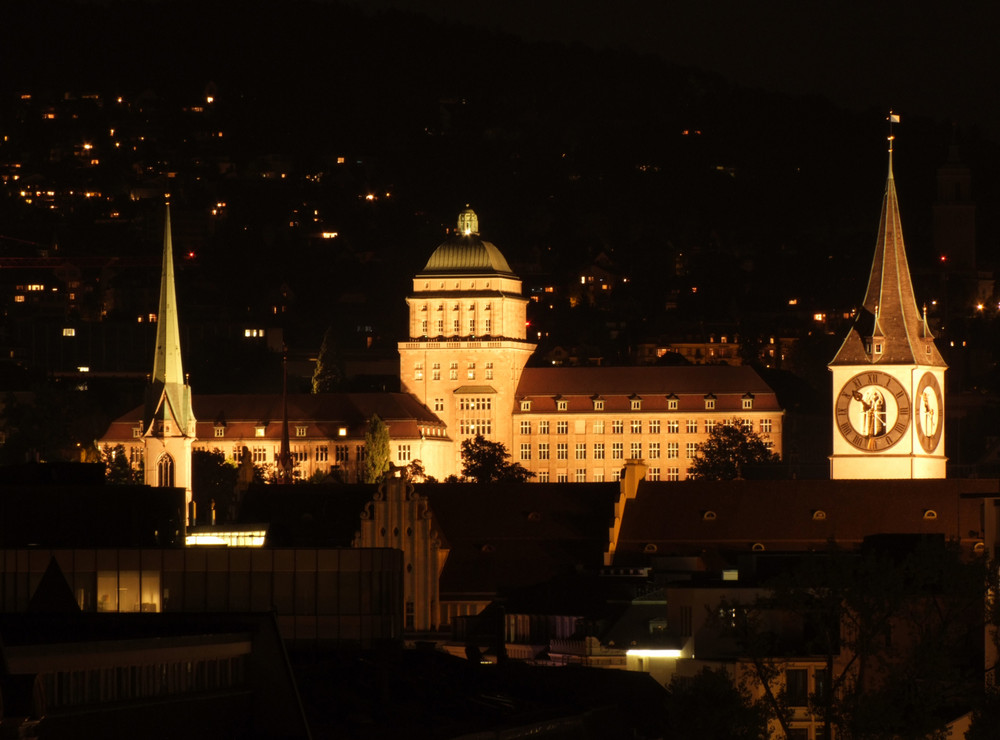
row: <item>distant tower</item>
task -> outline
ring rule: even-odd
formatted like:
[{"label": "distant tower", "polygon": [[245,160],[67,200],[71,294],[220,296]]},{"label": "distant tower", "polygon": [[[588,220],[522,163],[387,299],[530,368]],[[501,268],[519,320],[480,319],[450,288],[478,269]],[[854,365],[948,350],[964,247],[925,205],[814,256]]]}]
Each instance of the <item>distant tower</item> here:
[{"label": "distant tower", "polygon": [[890,136],[888,177],[867,294],[850,331],[829,367],[833,374],[833,452],[831,459],[831,479],[946,478],[946,458],[944,454],[944,374],[947,366],[936,347],[924,313],[918,310],[906,257],[892,166],[892,136]]},{"label": "distant tower", "polygon": [[496,246],[480,238],[478,217],[469,207],[459,215],[456,232],[438,247],[413,281],[413,293],[406,299],[409,306],[409,339],[399,343],[402,390],[413,394],[445,422],[449,434],[456,443],[452,460],[442,461],[443,470],[433,470],[427,458],[422,458],[428,473],[437,477],[461,472],[460,442],[481,433],[486,439],[506,441],[513,438],[511,426],[514,396],[523,368],[536,346],[526,338],[526,299],[522,294],[522,284]]},{"label": "distant tower", "polygon": [[165,231],[154,366],[150,385],[147,389],[144,419],[144,449],[145,483],[152,486],[185,488],[185,506],[189,524],[193,524],[191,511],[192,493],[192,446],[195,439],[196,420],[193,412],[190,388],[183,373],[173,263],[169,204],[166,209]]}]

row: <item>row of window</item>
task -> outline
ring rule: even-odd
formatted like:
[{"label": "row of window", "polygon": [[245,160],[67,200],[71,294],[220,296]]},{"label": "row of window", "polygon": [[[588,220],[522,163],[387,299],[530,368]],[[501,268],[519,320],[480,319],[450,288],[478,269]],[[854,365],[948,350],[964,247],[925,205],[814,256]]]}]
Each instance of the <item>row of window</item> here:
[{"label": "row of window", "polygon": [[[752,410],[754,406],[754,394],[747,393],[742,398],[742,410]],[[717,398],[714,394],[709,394],[703,397],[705,410],[715,410]],[[667,397],[668,410],[679,410],[679,399],[671,395]],[[605,399],[594,398],[592,402],[594,411],[605,411]],[[556,411],[568,411],[568,399],[556,398]],[[642,409],[642,398],[630,398],[630,410],[637,411]],[[525,399],[520,401],[520,411],[525,412],[531,411],[532,401]]]},{"label": "row of window", "polygon": [[[257,463],[268,463],[269,448],[273,455],[273,460],[277,462],[280,450],[261,446],[255,446],[250,449],[252,462]],[[338,464],[347,464],[350,460],[350,454],[349,445],[334,445],[334,461]],[[397,460],[401,462],[410,462],[412,453],[410,444],[398,444],[397,449]],[[308,451],[301,448],[292,447],[290,451],[293,461],[304,464],[309,458]],[[329,447],[324,445],[315,448],[315,462],[329,462]],[[356,445],[355,450],[355,459],[360,462],[365,459],[365,445]],[[240,448],[233,448],[233,459],[238,461],[240,456]]]},{"label": "row of window", "polygon": [[[436,362],[431,365],[431,380],[437,381],[442,379],[442,372],[441,363]],[[459,376],[459,362],[451,362],[448,370],[449,376],[449,380],[458,380]],[[466,366],[466,378],[472,380],[476,379],[477,366],[475,362],[468,362]],[[424,379],[424,362],[416,362],[414,368],[414,379],[419,381]],[[483,376],[485,380],[493,380],[493,362],[484,362],[483,371]]]},{"label": "row of window", "polygon": [[[593,443],[591,451],[591,459],[600,460],[606,459],[607,453],[610,452],[610,459],[625,460],[625,447],[623,442],[612,442],[609,450],[604,442]],[[649,442],[647,449],[648,453],[647,458],[655,460],[664,457],[668,459],[678,459],[680,455],[680,447],[678,442],[667,442],[663,446],[658,442]],[[549,442],[537,443],[537,460],[551,460],[552,449]],[[568,460],[570,451],[568,443],[555,443],[555,460]],[[643,442],[631,442],[629,446],[629,457],[634,459],[643,457]],[[586,443],[576,443],[574,450],[574,459],[581,460],[588,459],[588,448]],[[524,461],[532,460],[533,449],[531,443],[520,443],[520,459]],[[690,442],[685,445],[685,459],[694,459],[697,455],[698,443]]]},{"label": "row of window", "polygon": [[[660,420],[648,420],[648,434],[680,434],[682,423],[678,420],[668,420],[662,424]],[[593,420],[592,425],[592,434],[604,434],[609,427],[611,434],[624,434],[626,423],[622,420],[612,420],[609,425],[603,420]],[[643,420],[634,419],[629,421],[628,427],[630,434],[643,434]],[[760,419],[758,432],[766,434],[771,433],[773,428],[772,418]],[[683,429],[689,434],[699,433],[699,425],[697,419],[687,419]],[[711,434],[719,424],[726,423],[715,419],[705,419],[703,427],[705,433]],[[552,427],[549,420],[538,420],[537,425],[537,434],[550,434]],[[569,422],[561,420],[555,423],[555,434],[569,434]],[[520,423],[520,433],[526,435],[532,434],[533,421],[523,419]],[[575,433],[586,433],[586,420],[577,420]],[[742,428],[748,431],[753,431],[753,419],[741,419]]]},{"label": "row of window", "polygon": [[[677,467],[668,467],[661,473],[660,467],[648,467],[646,476],[647,480],[676,482],[681,480],[681,469]],[[590,482],[605,482],[605,470],[600,468],[593,470],[588,478],[587,468],[578,468],[573,471],[573,482],[579,483]],[[537,481],[543,483],[553,482],[553,475],[547,470],[537,471]],[[570,482],[570,471],[556,471],[554,481],[558,483],[565,483]],[[617,482],[620,478],[621,470],[616,468],[611,471],[611,480]]]},{"label": "row of window", "polygon": [[[439,317],[434,324],[437,336],[443,336],[445,329],[445,321]],[[491,334],[492,331],[491,318],[485,318],[482,323],[482,332],[485,336]],[[468,318],[468,335],[473,336],[477,334],[476,322],[476,318]],[[461,326],[459,318],[453,318],[451,326],[452,334],[458,335],[461,331]],[[421,335],[426,337],[429,333],[429,323],[427,319],[421,319]]]}]

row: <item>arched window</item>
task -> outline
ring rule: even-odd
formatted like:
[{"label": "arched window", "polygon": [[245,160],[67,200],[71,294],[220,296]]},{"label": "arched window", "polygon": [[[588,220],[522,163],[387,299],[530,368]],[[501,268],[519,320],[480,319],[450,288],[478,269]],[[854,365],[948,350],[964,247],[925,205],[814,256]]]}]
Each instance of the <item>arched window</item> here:
[{"label": "arched window", "polygon": [[157,468],[157,487],[174,487],[174,462],[170,455],[165,453],[158,459],[156,464]]}]

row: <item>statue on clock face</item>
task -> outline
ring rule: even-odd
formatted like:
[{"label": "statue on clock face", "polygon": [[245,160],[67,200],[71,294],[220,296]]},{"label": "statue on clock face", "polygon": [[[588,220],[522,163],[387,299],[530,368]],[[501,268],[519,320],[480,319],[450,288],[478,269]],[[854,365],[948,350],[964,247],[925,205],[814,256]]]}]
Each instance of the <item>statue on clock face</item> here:
[{"label": "statue on clock face", "polygon": [[901,384],[890,374],[879,370],[857,374],[847,382],[837,395],[835,412],[838,429],[844,438],[857,449],[873,452],[882,451],[896,444],[908,430],[911,412],[909,397]]}]

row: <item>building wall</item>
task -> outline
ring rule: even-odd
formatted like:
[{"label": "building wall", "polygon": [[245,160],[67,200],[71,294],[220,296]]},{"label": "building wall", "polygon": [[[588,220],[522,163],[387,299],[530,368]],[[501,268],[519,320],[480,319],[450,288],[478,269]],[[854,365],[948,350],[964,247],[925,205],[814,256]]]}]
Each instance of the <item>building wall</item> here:
[{"label": "building wall", "polygon": [[276,612],[282,638],[296,643],[369,646],[402,638],[402,552],[390,549],[230,548],[124,549],[0,549],[0,612],[24,612],[52,558],[58,563],[81,609],[86,611],[199,612]]}]

